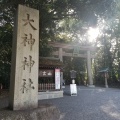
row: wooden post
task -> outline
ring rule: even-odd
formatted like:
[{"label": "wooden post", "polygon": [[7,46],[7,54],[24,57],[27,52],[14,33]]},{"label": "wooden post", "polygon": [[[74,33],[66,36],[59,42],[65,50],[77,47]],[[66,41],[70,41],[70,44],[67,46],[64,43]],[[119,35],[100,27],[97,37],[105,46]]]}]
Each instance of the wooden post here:
[{"label": "wooden post", "polygon": [[89,87],[94,87],[93,83],[92,74],[91,61],[91,56],[90,51],[87,51],[87,70],[89,83]]}]

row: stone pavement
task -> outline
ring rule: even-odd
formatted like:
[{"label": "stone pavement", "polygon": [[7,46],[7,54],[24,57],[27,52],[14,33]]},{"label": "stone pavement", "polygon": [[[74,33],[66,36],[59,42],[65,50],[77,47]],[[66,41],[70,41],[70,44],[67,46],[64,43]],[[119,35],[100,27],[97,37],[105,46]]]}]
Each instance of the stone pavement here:
[{"label": "stone pavement", "polygon": [[[120,120],[120,89],[110,88],[100,88],[98,87],[92,88],[80,86],[78,86],[78,95],[76,96],[70,96],[69,93],[69,87],[67,86],[64,90],[64,96],[63,98],[59,98],[46,100],[41,100],[39,101],[39,105],[42,104],[52,104],[57,106],[61,112],[61,120]],[[4,98],[0,99],[0,109],[8,105],[8,100],[7,98]]]},{"label": "stone pavement", "polygon": [[100,87],[91,88],[82,86],[78,86],[78,95],[76,96],[70,96],[69,93],[69,87],[67,86],[64,90],[64,97],[62,98],[53,99],[45,100],[41,100],[40,99],[39,104],[47,103],[56,105],[60,110],[61,112],[61,119],[64,120],[120,120],[120,89],[108,88],[98,88]]}]

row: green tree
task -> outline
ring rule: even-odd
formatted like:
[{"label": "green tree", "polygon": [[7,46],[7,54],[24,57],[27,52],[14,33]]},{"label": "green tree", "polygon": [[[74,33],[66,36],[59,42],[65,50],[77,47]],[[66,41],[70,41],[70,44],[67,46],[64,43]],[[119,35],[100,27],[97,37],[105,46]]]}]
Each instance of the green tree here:
[{"label": "green tree", "polygon": [[[9,74],[10,64],[11,49],[12,37],[12,32],[14,21],[14,15],[17,7],[19,3],[20,4],[37,9],[40,11],[40,34],[39,32],[40,40],[40,56],[48,56],[50,53],[51,49],[48,45],[48,41],[54,41],[67,42],[75,41],[75,43],[82,42],[80,43],[85,44],[84,41],[83,37],[86,32],[90,26],[97,26],[98,20],[98,18],[110,18],[113,14],[115,10],[113,9],[115,4],[116,3],[112,0],[107,1],[105,0],[74,0],[76,1],[70,0],[22,0],[16,1],[18,0],[2,0],[1,4],[0,5],[0,12],[1,10],[0,17],[0,22],[1,20],[0,27],[0,36],[2,39],[1,38],[0,49],[5,52],[0,53],[0,66],[1,64],[0,70],[0,74],[4,80],[4,77],[2,73],[4,68],[7,69],[5,73]],[[8,61],[7,66],[9,62],[9,70],[5,65],[6,61]],[[9,80],[9,76],[5,79]],[[80,70],[82,67],[78,69]],[[66,61],[69,62],[69,60]]]}]

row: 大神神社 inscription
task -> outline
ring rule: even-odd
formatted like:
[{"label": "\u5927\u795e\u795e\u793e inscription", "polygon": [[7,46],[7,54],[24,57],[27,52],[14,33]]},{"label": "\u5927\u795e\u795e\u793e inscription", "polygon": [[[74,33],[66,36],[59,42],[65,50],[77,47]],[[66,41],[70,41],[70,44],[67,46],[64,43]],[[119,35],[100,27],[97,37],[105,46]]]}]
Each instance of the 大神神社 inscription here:
[{"label": "\u5927\u795e\u795e\u793e inscription", "polygon": [[38,70],[39,50],[39,11],[25,6],[20,5],[19,4],[18,9],[16,16],[16,20],[14,28],[13,44],[12,53],[12,62],[11,71],[10,90],[10,107],[14,110],[18,110],[30,108],[36,108],[38,105]]},{"label": "\u5927\u795e\u795e\u793e inscription", "polygon": [[27,19],[23,19],[24,23],[25,22],[24,26],[26,26],[28,23],[32,28],[34,30],[38,30],[31,24],[33,23],[30,23],[35,21],[32,19],[30,19],[30,14],[27,14]]},{"label": "\u5927\u795e\u795e\u793e inscription", "polygon": [[30,50],[32,50],[32,46],[34,45],[35,41],[35,40],[36,39],[32,38],[32,34],[29,34],[30,38],[29,39],[27,34],[24,34],[24,37],[22,37],[24,41],[23,42],[25,47],[27,42],[29,46],[30,44]]},{"label": "\u5927\u795e\u795e\u793e inscription", "polygon": [[28,62],[26,57],[24,57],[23,66],[24,71],[25,70],[25,66],[29,67],[29,71],[31,74],[31,69],[33,66],[35,62],[36,61],[32,60],[32,56],[29,56],[29,60]]},{"label": "\u5927\u795e\u795e\u793e inscription", "polygon": [[23,84],[21,89],[19,89],[23,92],[22,93],[28,92],[28,90],[33,89],[35,89],[34,85],[33,87],[33,82],[29,77],[28,81],[28,83],[26,79],[23,79]]}]

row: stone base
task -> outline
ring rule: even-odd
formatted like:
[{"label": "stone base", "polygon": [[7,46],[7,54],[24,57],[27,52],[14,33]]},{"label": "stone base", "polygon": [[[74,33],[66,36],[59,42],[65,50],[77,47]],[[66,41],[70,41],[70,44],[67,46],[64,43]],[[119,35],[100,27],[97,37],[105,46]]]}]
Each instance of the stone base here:
[{"label": "stone base", "polygon": [[0,120],[59,120],[60,118],[60,112],[58,108],[52,105],[45,104],[47,105],[40,105],[38,108],[30,110],[22,110],[14,111],[6,109],[5,110],[1,110],[0,113]]},{"label": "stone base", "polygon": [[95,87],[95,85],[88,85],[88,87]]},{"label": "stone base", "polygon": [[58,98],[63,97],[63,90],[59,91],[50,91],[42,92],[38,92],[38,100],[47,99]]},{"label": "stone base", "polygon": [[108,88],[108,85],[105,85],[105,88]]}]

